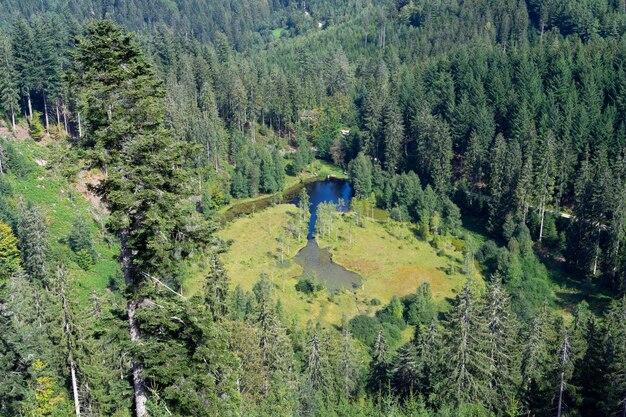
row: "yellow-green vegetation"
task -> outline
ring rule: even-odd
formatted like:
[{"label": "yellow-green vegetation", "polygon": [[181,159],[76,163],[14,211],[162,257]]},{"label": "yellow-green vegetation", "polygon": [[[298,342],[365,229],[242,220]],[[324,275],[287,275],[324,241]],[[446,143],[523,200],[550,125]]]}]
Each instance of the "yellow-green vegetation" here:
[{"label": "yellow-green vegetation", "polygon": [[[362,292],[368,300],[377,299],[386,304],[393,295],[402,296],[413,292],[422,283],[429,281],[435,302],[454,296],[456,290],[463,286],[466,281],[466,271],[467,267],[460,247],[455,247],[456,240],[449,237],[439,238],[435,249],[430,243],[418,238],[413,225],[389,220],[381,222],[365,218],[360,226],[355,226],[352,220],[353,214],[348,213],[335,220],[336,233],[318,241],[320,246],[329,249],[335,262],[359,274],[364,281]],[[470,267],[472,279],[481,286],[483,282],[476,266],[473,262]]]},{"label": "yellow-green vegetation", "polygon": [[[292,259],[302,247],[306,246],[306,235],[298,242],[287,230],[288,224],[296,214],[296,207],[291,204],[281,204],[236,220],[228,224],[226,228],[218,233],[218,236],[232,243],[229,251],[222,255],[222,259],[233,286],[241,285],[244,290],[251,290],[261,274],[266,273],[270,277],[277,287],[278,295],[288,315],[295,315],[301,319],[309,314],[316,314],[311,309],[312,305],[308,305],[301,294],[296,291],[294,278],[302,274],[302,268],[298,265]],[[280,262],[284,247],[284,262]]]},{"label": "yellow-green vegetation", "polygon": [[[287,316],[304,323],[309,320],[330,324],[340,324],[343,315],[350,316],[377,311],[395,295],[401,296],[414,292],[422,282],[430,282],[435,300],[442,301],[447,297],[452,297],[465,282],[463,254],[453,247],[448,238],[441,239],[439,250],[416,238],[410,225],[393,222],[379,222],[366,219],[361,226],[350,226],[350,213],[336,219],[336,228],[332,238],[320,240],[320,245],[329,249],[333,255],[335,262],[361,275],[364,281],[364,288],[344,290],[334,294],[323,291],[313,295],[306,295],[295,290],[296,278],[302,274],[302,268],[292,259],[306,243],[303,238],[301,243],[287,233],[287,226],[296,214],[296,207],[290,204],[281,204],[231,222],[218,234],[221,238],[233,241],[230,250],[221,257],[234,287],[238,285],[250,291],[262,272],[268,274],[276,286],[277,297],[282,303]],[[282,243],[281,234],[285,237],[285,262],[281,264]],[[472,276],[481,283],[480,275],[474,266]],[[372,299],[379,299],[382,304],[372,306]]]},{"label": "yellow-green vegetation", "polygon": [[[13,191],[13,205],[18,208],[20,198],[39,207],[45,219],[48,230],[52,259],[70,260],[65,264],[79,294],[82,301],[87,300],[92,290],[104,290],[110,283],[110,279],[118,273],[119,268],[116,258],[119,251],[116,241],[109,242],[104,229],[105,214],[88,201],[74,186],[51,170],[51,151],[48,147],[28,139],[21,141],[11,141],[18,153],[25,157],[26,163],[32,165],[30,174],[20,177],[9,172],[7,176]],[[76,258],[66,242],[73,224],[78,216],[83,216],[87,221],[93,238],[94,251],[98,254],[95,264],[86,272],[76,262]]]}]

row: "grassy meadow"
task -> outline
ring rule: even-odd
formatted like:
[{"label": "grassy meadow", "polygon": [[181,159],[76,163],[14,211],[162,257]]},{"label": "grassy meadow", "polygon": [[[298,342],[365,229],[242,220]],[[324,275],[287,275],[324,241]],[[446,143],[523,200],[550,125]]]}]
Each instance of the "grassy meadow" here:
[{"label": "grassy meadow", "polygon": [[[336,220],[336,234],[330,239],[321,239],[318,244],[331,250],[335,262],[361,275],[365,285],[358,289],[346,289],[334,294],[324,290],[311,297],[295,290],[296,278],[302,274],[302,268],[292,259],[307,242],[303,239],[299,242],[292,237],[286,238],[285,261],[281,264],[281,233],[287,236],[286,229],[291,218],[295,215],[296,207],[290,204],[281,204],[233,221],[218,233],[221,238],[232,242],[230,250],[221,256],[234,287],[239,285],[250,291],[262,272],[268,274],[275,285],[277,294],[288,316],[302,323],[312,320],[328,325],[338,325],[343,315],[350,317],[364,313],[372,313],[390,300],[393,295],[405,295],[413,292],[422,282],[430,282],[434,297],[437,303],[454,296],[456,290],[464,284],[463,256],[444,239],[441,250],[434,249],[431,245],[416,238],[409,224],[366,220],[362,226],[350,226],[347,213]],[[374,299],[380,300],[383,305],[375,306],[370,303]],[[476,280],[482,283],[478,272],[473,272]]]}]

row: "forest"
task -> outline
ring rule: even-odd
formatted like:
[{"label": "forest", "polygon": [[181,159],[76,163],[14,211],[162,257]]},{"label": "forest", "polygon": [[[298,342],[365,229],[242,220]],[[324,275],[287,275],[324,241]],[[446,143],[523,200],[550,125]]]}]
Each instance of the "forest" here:
[{"label": "forest", "polygon": [[[223,0],[0,0],[0,416],[202,416],[595,417],[626,416],[626,1],[618,0]],[[305,191],[307,182],[327,178],[345,181],[352,191],[350,208],[326,202],[316,206],[314,240],[349,272],[362,274],[362,286],[334,293],[313,277],[284,277],[298,268],[294,248],[304,249],[313,207]],[[399,262],[426,263],[419,278],[394,275]],[[238,220],[230,213],[244,203],[253,207]],[[298,186],[297,200],[287,199]]]}]

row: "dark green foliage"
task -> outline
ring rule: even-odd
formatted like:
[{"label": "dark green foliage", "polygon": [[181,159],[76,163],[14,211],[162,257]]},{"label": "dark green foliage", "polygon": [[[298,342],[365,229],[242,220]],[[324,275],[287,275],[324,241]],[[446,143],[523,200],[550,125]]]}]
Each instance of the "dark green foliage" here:
[{"label": "dark green foliage", "polygon": [[312,295],[322,290],[325,287],[314,278],[310,277],[304,277],[299,279],[295,286],[296,290],[303,293],[307,295]]},{"label": "dark green foliage", "polygon": [[358,315],[350,320],[350,330],[354,337],[361,341],[368,346],[373,346],[380,327],[380,322],[377,318],[365,315]]},{"label": "dark green foliage", "polygon": [[95,262],[96,254],[93,247],[91,231],[87,222],[83,217],[77,217],[72,226],[72,229],[68,238],[69,245],[73,252],[78,255],[81,251],[82,252],[91,258],[91,263]]},{"label": "dark green foliage", "polygon": [[417,289],[415,293],[402,298],[402,302],[404,305],[404,318],[407,323],[414,326],[419,325],[428,325],[435,318],[436,310],[432,299],[432,295],[429,283],[424,283]]},{"label": "dark green foliage", "polygon": [[[0,4],[0,22],[7,32],[0,34],[0,109],[9,126],[21,111],[38,140],[70,134],[78,167],[98,168],[107,175],[95,190],[110,210],[109,229],[121,238],[126,282],[123,296],[113,293],[78,301],[68,290],[68,306],[61,306],[65,286],[47,252],[45,219],[26,203],[18,217],[14,215],[19,186],[10,186],[16,176],[29,181],[34,166],[6,139],[0,145],[0,218],[17,232],[25,273],[17,268],[0,291],[0,415],[19,415],[33,398],[32,358],[43,358],[57,390],[70,400],[70,351],[77,367],[82,414],[125,415],[132,411],[131,366],[139,365],[142,385],[150,388],[150,415],[375,415],[422,416],[553,415],[560,401],[565,415],[604,416],[624,413],[624,301],[618,301],[603,317],[590,317],[583,304],[576,309],[570,326],[551,313],[551,273],[536,254],[566,264],[594,290],[603,284],[612,296],[626,289],[626,171],[624,167],[626,92],[623,38],[626,22],[623,1],[530,0],[465,2],[312,0],[298,2],[224,1],[40,2],[28,0]],[[347,169],[357,197],[390,211],[393,219],[414,222],[417,235],[437,246],[462,233],[460,208],[484,217],[493,239],[476,249],[469,238],[456,238],[451,244],[467,257],[466,270],[472,269],[474,254],[490,284],[480,296],[468,287],[459,294],[448,314],[438,314],[427,285],[358,316],[342,327],[343,333],[311,325],[305,332],[274,299],[274,282],[264,275],[250,294],[239,287],[229,294],[228,278],[212,247],[203,294],[191,300],[176,295],[189,262],[194,264],[211,238],[213,212],[232,197],[244,198],[283,190],[285,157],[293,144],[289,173],[300,174],[316,155]],[[87,225],[78,218],[68,241],[81,267],[87,269],[95,257]],[[96,21],[81,29],[77,22],[110,16],[139,34],[133,37],[111,23]],[[400,347],[401,330],[413,325],[414,339]],[[298,215],[300,239],[309,214],[305,203]],[[317,283],[301,281],[300,290],[316,292]],[[141,331],[131,340],[128,325]]]},{"label": "dark green foliage", "polygon": [[33,206],[29,206],[22,209],[19,216],[18,233],[24,268],[31,278],[33,280],[41,284],[45,282],[48,272],[47,266],[49,246],[47,240],[47,229],[42,215],[37,207]]},{"label": "dark green foliage", "polygon": [[359,198],[368,198],[372,188],[372,164],[369,158],[365,154],[361,153],[350,163],[349,168],[350,176],[356,197]]},{"label": "dark green foliage", "polygon": [[290,167],[291,175],[297,175],[302,172],[304,168],[312,162],[313,156],[309,142],[305,139],[298,139],[296,150],[292,157],[292,162]]}]

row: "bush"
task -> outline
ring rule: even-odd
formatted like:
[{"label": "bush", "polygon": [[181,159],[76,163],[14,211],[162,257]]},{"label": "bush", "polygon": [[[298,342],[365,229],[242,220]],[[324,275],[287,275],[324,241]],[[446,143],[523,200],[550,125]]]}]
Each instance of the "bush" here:
[{"label": "bush", "polygon": [[93,265],[93,259],[92,254],[91,254],[86,250],[82,249],[77,252],[74,255],[76,263],[80,266],[79,267],[86,271],[90,270],[92,265]]},{"label": "bush", "polygon": [[382,304],[382,303],[379,299],[375,298],[374,298],[370,300],[369,304],[372,306],[378,306]]},{"label": "bush", "polygon": [[13,144],[3,138],[0,142],[4,153],[3,168],[6,171],[10,172],[19,177],[24,178],[33,172],[34,164],[26,157],[17,151]]},{"label": "bush", "polygon": [[[93,264],[95,260],[95,251],[93,248],[91,232],[85,219],[79,216],[72,225],[72,229],[68,238],[68,242],[71,249],[79,258],[85,257],[85,254],[89,255],[90,260],[90,264]],[[77,261],[81,267],[85,268]]]},{"label": "bush", "polygon": [[463,240],[454,238],[456,239],[451,239],[451,244],[457,252],[463,252],[464,247],[465,249],[465,244]]},{"label": "bush", "polygon": [[296,290],[305,294],[310,295],[314,294],[319,291],[320,291],[325,287],[320,283],[313,278],[309,277],[302,277],[295,286]]},{"label": "bush", "polygon": [[368,346],[372,346],[375,342],[377,334],[380,329],[381,323],[377,318],[362,314],[351,319],[349,323],[351,331],[354,337],[361,341]]},{"label": "bush", "polygon": [[37,141],[41,140],[45,134],[45,129],[41,121],[41,113],[35,111],[32,118],[29,122],[29,132],[32,138]]},{"label": "bush", "polygon": [[395,326],[401,330],[407,327],[403,317],[404,315],[404,307],[401,301],[397,296],[393,296],[389,304],[385,306],[382,310],[378,311],[376,315],[381,322],[382,323],[387,323]]}]

